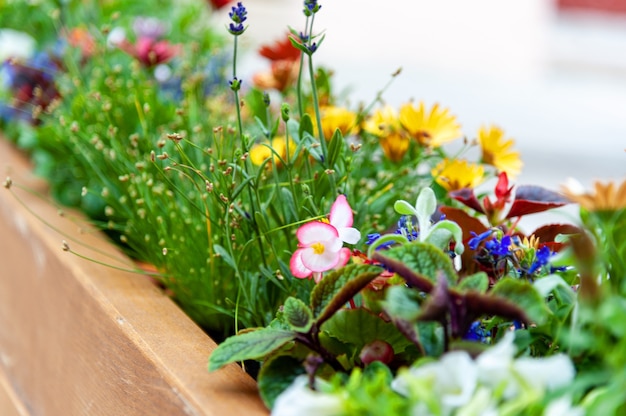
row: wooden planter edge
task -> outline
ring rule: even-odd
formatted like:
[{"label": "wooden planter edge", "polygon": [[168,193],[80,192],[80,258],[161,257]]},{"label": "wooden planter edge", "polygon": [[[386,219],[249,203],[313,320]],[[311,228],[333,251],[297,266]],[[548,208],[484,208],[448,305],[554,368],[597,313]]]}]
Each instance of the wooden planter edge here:
[{"label": "wooden planter edge", "polygon": [[30,192],[22,190],[23,186],[45,193],[45,184],[33,176],[26,160],[12,145],[0,138],[0,174],[11,177],[14,184],[10,191],[0,187],[0,413],[4,415],[17,414],[151,414],[178,415],[268,414],[259,398],[255,382],[234,364],[212,374],[207,372],[207,359],[216,344],[167,297],[144,277],[94,263],[62,250],[62,241],[66,240],[72,249],[93,259],[125,268],[131,265],[130,261],[98,232],[84,222],[79,214],[69,211],[63,215],[49,202]]}]

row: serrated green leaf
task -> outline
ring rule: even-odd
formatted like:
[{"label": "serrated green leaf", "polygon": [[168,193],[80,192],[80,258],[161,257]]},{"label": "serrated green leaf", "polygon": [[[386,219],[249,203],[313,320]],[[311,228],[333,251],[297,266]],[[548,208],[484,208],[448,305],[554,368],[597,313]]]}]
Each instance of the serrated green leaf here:
[{"label": "serrated green leaf", "polygon": [[264,357],[294,339],[296,335],[294,332],[274,329],[272,328],[264,328],[244,333],[229,337],[212,352],[209,359],[209,371],[214,371],[230,363],[252,359],[259,359]]},{"label": "serrated green leaf", "polygon": [[403,286],[393,286],[387,289],[385,299],[382,303],[382,306],[386,313],[393,319],[400,319],[411,322],[416,321],[420,313],[420,303],[419,292]]},{"label": "serrated green leaf", "polygon": [[309,331],[313,322],[313,315],[311,310],[305,303],[298,299],[293,297],[289,297],[284,301],[283,312],[283,317],[290,326],[292,330],[305,333]]},{"label": "serrated green leaf", "polygon": [[524,280],[509,278],[504,278],[497,282],[489,293],[494,296],[497,296],[506,299],[523,310],[534,323],[542,324],[550,313],[550,311],[542,297],[532,284]]},{"label": "serrated green leaf", "polygon": [[382,272],[382,268],[378,266],[362,264],[352,264],[327,274],[314,289],[311,294],[311,304],[313,312],[319,326],[328,319]]},{"label": "serrated green leaf", "polygon": [[480,272],[464,277],[456,287],[459,292],[466,292],[472,290],[482,293],[484,293],[487,291],[489,284],[489,279],[485,272]]},{"label": "serrated green leaf", "polygon": [[451,259],[438,248],[429,243],[417,242],[414,242],[375,253],[373,259],[380,262],[405,279],[410,285],[414,286],[423,291],[429,292],[437,281],[438,274],[443,274],[450,286],[454,286],[457,276]]},{"label": "serrated green leaf", "polygon": [[364,346],[376,340],[382,340],[390,344],[393,348],[395,353],[399,353],[412,343],[390,322],[387,322],[380,317],[363,308],[347,309],[341,310],[334,314],[329,320],[325,322],[321,329],[330,336],[343,342],[351,344],[355,347],[356,351],[360,351]]},{"label": "serrated green leaf", "polygon": [[279,356],[270,358],[268,362],[265,362],[260,371],[258,377],[258,386],[260,395],[266,406],[270,409],[272,408],[276,399],[285,389],[289,387],[298,375],[305,374],[305,370],[301,362],[297,359],[290,356],[282,355],[277,355]]}]

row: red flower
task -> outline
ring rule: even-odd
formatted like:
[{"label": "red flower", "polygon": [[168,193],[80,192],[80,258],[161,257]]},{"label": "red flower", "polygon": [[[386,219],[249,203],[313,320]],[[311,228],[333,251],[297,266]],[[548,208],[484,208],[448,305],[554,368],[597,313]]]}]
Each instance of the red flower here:
[{"label": "red flower", "polygon": [[181,45],[173,45],[165,40],[158,40],[148,37],[139,37],[134,45],[126,40],[124,40],[117,46],[125,52],[139,60],[142,64],[148,68],[167,62],[181,51]]},{"label": "red flower", "polygon": [[229,4],[232,1],[230,0],[208,0],[208,1],[214,9],[218,10]]},{"label": "red flower", "polygon": [[276,41],[271,45],[264,45],[260,47],[259,52],[260,55],[274,62],[283,60],[292,62],[298,60],[301,52],[291,44],[289,33],[281,40]]}]

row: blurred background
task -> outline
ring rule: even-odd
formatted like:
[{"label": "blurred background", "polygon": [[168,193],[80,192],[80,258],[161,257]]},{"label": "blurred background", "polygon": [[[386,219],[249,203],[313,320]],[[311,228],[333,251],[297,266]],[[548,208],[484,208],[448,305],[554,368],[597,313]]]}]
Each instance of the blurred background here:
[{"label": "blurred background", "polygon": [[[335,87],[348,90],[352,102],[371,102],[397,68],[404,69],[382,98],[395,107],[409,100],[423,100],[429,105],[437,102],[449,108],[458,118],[466,135],[472,138],[483,123],[496,123],[515,139],[526,167],[516,183],[540,184],[556,190],[568,177],[574,177],[587,187],[596,179],[617,179],[626,177],[626,0],[533,0],[513,1],[491,0],[389,0],[384,2],[371,0],[320,1],[323,7],[314,20],[317,31],[325,31],[326,39],[315,56],[316,62],[335,70]],[[301,0],[247,0],[249,29],[243,37],[250,48],[273,41],[284,34],[288,25],[301,30],[304,23]]]}]

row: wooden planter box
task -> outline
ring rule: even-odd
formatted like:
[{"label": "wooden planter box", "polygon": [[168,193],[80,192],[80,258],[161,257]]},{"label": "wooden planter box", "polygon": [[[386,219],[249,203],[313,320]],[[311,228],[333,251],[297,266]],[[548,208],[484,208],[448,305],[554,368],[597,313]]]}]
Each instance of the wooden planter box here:
[{"label": "wooden planter box", "polygon": [[[246,415],[268,414],[257,394],[256,383],[235,364],[212,374],[207,371],[208,356],[217,345],[166,296],[146,279],[139,275],[116,270],[87,261],[62,250],[62,241],[66,240],[73,249],[90,257],[112,263],[107,254],[131,264],[119,251],[94,229],[82,223],[80,215],[70,211],[61,216],[51,203],[13,186],[10,191],[0,187],[0,415]],[[45,193],[45,183],[33,177],[25,158],[0,137],[0,183],[9,175],[15,183]],[[76,238],[98,252],[80,245],[71,239]]]}]

